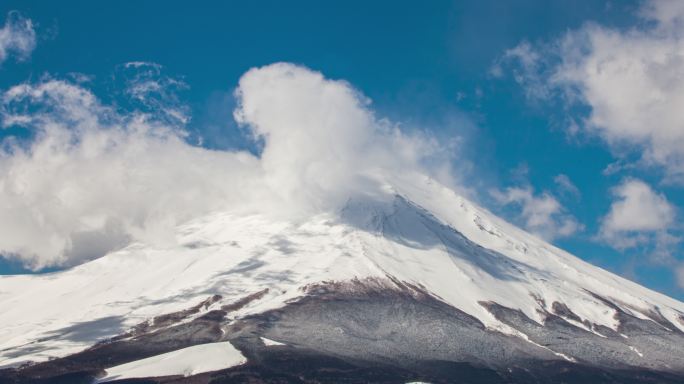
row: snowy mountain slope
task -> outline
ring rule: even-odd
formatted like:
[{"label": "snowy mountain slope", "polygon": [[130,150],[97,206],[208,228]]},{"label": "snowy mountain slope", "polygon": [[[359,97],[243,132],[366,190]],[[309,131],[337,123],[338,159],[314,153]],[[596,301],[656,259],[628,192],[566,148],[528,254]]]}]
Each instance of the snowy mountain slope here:
[{"label": "snowy mountain slope", "polygon": [[[639,367],[684,373],[684,304],[588,264],[512,226],[431,179],[411,177],[411,183],[401,178],[385,180],[386,196],[354,196],[340,213],[321,214],[299,221],[278,220],[268,216],[217,213],[178,227],[176,247],[158,248],[138,243],[67,271],[39,276],[0,276],[0,366],[14,367],[27,362],[40,362],[76,354],[106,340],[133,340],[138,335],[156,334],[206,318],[217,312],[225,313],[216,341],[230,337],[230,328],[272,312],[278,319],[262,335],[273,340],[325,351],[352,357],[368,353],[367,359],[394,359],[407,355],[396,342],[370,353],[380,344],[349,346],[349,337],[337,337],[334,329],[356,329],[358,334],[371,331],[358,328],[359,318],[346,319],[345,308],[356,308],[357,317],[373,318],[373,311],[386,311],[387,302],[397,302],[403,314],[412,313],[403,325],[378,319],[374,332],[395,327],[400,334],[414,320],[422,317],[444,331],[445,346],[419,345],[429,339],[416,323],[410,328],[415,337],[400,342],[422,352],[411,359],[432,354],[441,359],[460,359],[495,366],[521,360],[556,360],[573,363],[583,361],[602,366]],[[501,356],[488,358],[487,350],[464,352],[465,340],[492,346],[503,345]],[[363,294],[386,299],[358,304]],[[377,290],[399,291],[398,299]],[[338,289],[334,301],[327,300],[330,290]],[[335,300],[357,303],[338,307]],[[365,337],[385,339],[372,332]],[[294,328],[309,321],[311,327]],[[325,300],[308,306],[309,300]],[[312,338],[311,329],[321,330]]]}]

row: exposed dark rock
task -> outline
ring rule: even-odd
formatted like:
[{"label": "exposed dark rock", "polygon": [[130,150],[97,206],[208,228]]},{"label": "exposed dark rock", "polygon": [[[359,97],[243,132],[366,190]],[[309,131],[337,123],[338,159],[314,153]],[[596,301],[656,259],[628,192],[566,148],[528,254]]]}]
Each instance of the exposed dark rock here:
[{"label": "exposed dark rock", "polygon": [[[531,342],[487,329],[479,320],[426,293],[418,286],[405,284],[395,279],[383,280],[375,279],[342,283],[319,284],[306,287],[306,296],[279,309],[233,321],[227,315],[266,293],[258,292],[187,322],[187,317],[166,316],[162,319],[181,318],[182,322],[103,343],[71,356],[21,368],[0,371],[0,383],[89,383],[109,367],[198,344],[228,340],[245,355],[249,363],[234,368],[187,377],[171,377],[121,380],[117,383],[401,383],[416,381],[435,383],[549,383],[684,383],[684,339],[681,332],[673,332],[655,321],[643,320],[622,312],[618,314],[621,332],[625,334],[603,332],[599,335],[570,323],[566,319],[581,322],[580,318],[561,303],[553,303],[543,325],[528,318],[523,312],[507,308],[495,303],[482,303],[497,319],[527,335]],[[284,346],[266,346],[260,336],[284,342]]]}]

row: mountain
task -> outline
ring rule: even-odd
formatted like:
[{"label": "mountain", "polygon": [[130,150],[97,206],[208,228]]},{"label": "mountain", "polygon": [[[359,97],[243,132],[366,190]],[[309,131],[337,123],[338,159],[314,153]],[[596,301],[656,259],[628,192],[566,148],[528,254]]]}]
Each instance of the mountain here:
[{"label": "mountain", "polygon": [[156,246],[137,243],[71,269],[51,274],[0,276],[0,383],[81,383],[102,382],[179,383],[288,382],[405,383],[418,381],[434,383],[678,383],[684,382],[684,304],[591,265],[503,221],[430,178],[384,180],[383,194],[352,196],[340,211],[297,218],[218,212],[176,227],[177,246]]}]

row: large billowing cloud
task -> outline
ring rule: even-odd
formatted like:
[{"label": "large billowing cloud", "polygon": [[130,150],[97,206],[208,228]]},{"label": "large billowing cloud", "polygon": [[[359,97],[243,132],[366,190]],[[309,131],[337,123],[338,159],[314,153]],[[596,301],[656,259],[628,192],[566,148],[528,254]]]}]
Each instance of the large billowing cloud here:
[{"label": "large billowing cloud", "polygon": [[268,67],[250,70],[241,78],[237,92],[239,103],[235,116],[238,122],[248,125],[255,136],[266,142],[259,161],[265,176],[263,181],[285,201],[298,201],[317,209],[328,209],[346,201],[351,193],[362,190],[373,191],[367,184],[371,182],[370,174],[415,169],[424,156],[436,153],[437,146],[435,142],[419,136],[407,136],[385,121],[378,120],[369,109],[370,101],[346,82],[326,80],[321,74],[288,64],[276,64]]},{"label": "large billowing cloud", "polygon": [[14,55],[19,60],[26,59],[31,53],[35,47],[36,43],[36,37],[32,21],[23,17],[18,12],[10,12],[7,16],[5,24],[0,30],[0,65],[11,56],[9,55]]},{"label": "large billowing cloud", "polygon": [[281,63],[250,70],[240,80],[236,93],[239,102],[234,116],[263,147],[259,156],[237,151],[214,151],[188,144],[183,126],[187,119],[185,110],[170,96],[171,102],[159,102],[169,99],[168,86],[179,83],[155,77],[160,69],[144,62],[125,66],[126,70],[141,69],[142,77],[132,76],[125,94],[142,103],[132,111],[105,105],[89,90],[80,85],[56,79],[18,85],[1,94],[0,112],[3,126],[25,127],[32,138],[5,140],[0,155],[0,253],[19,259],[32,268],[74,264],[96,257],[133,241],[143,241],[162,245],[174,243],[172,228],[179,223],[215,210],[226,210],[296,216],[337,209],[355,193],[381,193],[374,175],[421,170],[424,154],[439,153],[435,141],[418,135],[407,136],[388,122],[377,119],[369,108],[370,101],[346,82],[327,79],[321,74],[299,66]]}]

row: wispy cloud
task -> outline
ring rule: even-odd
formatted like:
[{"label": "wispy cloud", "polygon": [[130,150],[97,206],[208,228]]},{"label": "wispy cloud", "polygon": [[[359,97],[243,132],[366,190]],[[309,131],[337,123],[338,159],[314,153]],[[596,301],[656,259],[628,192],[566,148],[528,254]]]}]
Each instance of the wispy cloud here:
[{"label": "wispy cloud", "polygon": [[135,61],[124,64],[118,67],[117,76],[123,83],[123,91],[139,111],[154,112],[158,118],[162,118],[170,124],[187,124],[190,118],[189,108],[180,101],[179,92],[186,90],[190,87],[181,79],[162,75],[163,66],[156,63]]},{"label": "wispy cloud", "polygon": [[514,205],[520,208],[519,215],[526,229],[547,240],[551,240],[570,236],[583,229],[583,226],[571,215],[566,210],[556,198],[550,194],[546,192],[536,195],[531,187],[511,187],[502,191],[496,190],[491,191],[492,196],[500,205]]},{"label": "wispy cloud", "polygon": [[679,287],[684,289],[684,263],[681,263],[676,270],[676,280]]},{"label": "wispy cloud", "polygon": [[554,177],[554,181],[558,187],[559,192],[562,194],[569,195],[575,198],[581,198],[581,192],[577,187],[570,179],[567,175],[563,174],[559,174]]},{"label": "wispy cloud", "polygon": [[[505,69],[511,69],[513,78],[524,90],[528,98],[532,100],[544,99],[549,97],[551,90],[544,76],[547,69],[547,64],[542,56],[543,52],[526,40],[516,46],[505,51],[501,57],[497,59],[490,69],[490,74],[495,77],[502,77],[505,73]],[[516,63],[512,67],[510,63]]]},{"label": "wispy cloud", "polygon": [[33,23],[30,19],[25,18],[15,10],[8,13],[4,26],[0,30],[0,65],[13,55],[18,60],[24,60],[28,58],[36,46],[36,35],[34,30]]}]

